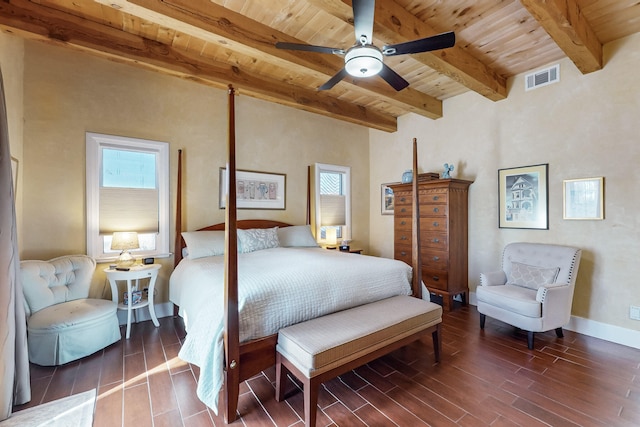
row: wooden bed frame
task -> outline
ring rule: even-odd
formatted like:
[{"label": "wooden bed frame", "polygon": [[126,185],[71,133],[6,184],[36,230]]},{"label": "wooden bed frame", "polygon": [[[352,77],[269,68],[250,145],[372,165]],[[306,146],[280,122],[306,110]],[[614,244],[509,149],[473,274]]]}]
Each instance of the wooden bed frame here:
[{"label": "wooden bed frame", "polygon": [[[205,227],[198,230],[225,230],[225,324],[224,337],[225,359],[223,394],[225,422],[230,423],[236,420],[240,383],[268,368],[275,365],[277,334],[243,343],[239,343],[239,325],[237,283],[237,229],[284,227],[292,225],[280,221],[255,219],[249,220],[237,220],[236,208],[235,118],[234,89],[229,84],[229,126],[228,157],[226,166],[228,187],[225,199],[226,203],[225,222]],[[182,150],[178,150],[177,198],[174,261],[174,268],[182,259],[182,251],[185,245],[182,235]],[[419,234],[414,232],[412,237],[413,263],[413,271],[421,271],[419,251]],[[414,180],[413,194],[417,196],[413,199],[413,230],[419,230],[418,217],[417,180]],[[414,274],[412,284],[413,296],[421,298],[422,290],[419,274]],[[417,165],[417,140],[413,139],[413,176],[418,176]],[[174,307],[174,315],[178,309]]]}]

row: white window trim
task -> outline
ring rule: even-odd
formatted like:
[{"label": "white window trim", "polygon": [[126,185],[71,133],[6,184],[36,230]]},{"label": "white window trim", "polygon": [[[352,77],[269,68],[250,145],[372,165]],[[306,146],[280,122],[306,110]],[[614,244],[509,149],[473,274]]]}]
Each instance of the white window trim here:
[{"label": "white window trim", "polygon": [[169,243],[169,144],[164,142],[117,136],[87,132],[86,137],[86,195],[87,229],[87,254],[100,262],[107,262],[115,260],[119,254],[104,253],[103,246],[103,239],[99,234],[99,199],[101,160],[102,148],[145,150],[159,153],[158,175],[159,207],[159,232],[156,238],[156,251],[134,251],[135,258],[154,256],[160,258],[170,256]]},{"label": "white window trim", "polygon": [[352,228],[351,225],[351,198],[350,167],[329,164],[315,163],[314,195],[315,199],[316,237],[317,242],[322,245],[328,243],[326,240],[321,238],[322,221],[320,208],[321,208],[319,197],[320,195],[320,172],[331,172],[344,174],[345,178],[345,212],[346,226],[342,227],[342,236],[341,240],[345,240],[350,241]]}]

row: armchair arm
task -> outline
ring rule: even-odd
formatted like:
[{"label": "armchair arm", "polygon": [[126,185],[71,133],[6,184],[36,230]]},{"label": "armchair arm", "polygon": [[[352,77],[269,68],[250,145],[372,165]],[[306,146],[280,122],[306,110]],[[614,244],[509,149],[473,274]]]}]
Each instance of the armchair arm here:
[{"label": "armchair arm", "polygon": [[539,288],[535,299],[542,304],[542,315],[545,324],[549,325],[553,328],[560,327],[566,324],[570,320],[573,293],[572,292],[572,287],[566,284],[551,284]]},{"label": "armchair arm", "polygon": [[489,272],[480,274],[480,286],[489,286],[504,285],[507,280],[506,275],[504,271],[500,270],[500,271]]}]

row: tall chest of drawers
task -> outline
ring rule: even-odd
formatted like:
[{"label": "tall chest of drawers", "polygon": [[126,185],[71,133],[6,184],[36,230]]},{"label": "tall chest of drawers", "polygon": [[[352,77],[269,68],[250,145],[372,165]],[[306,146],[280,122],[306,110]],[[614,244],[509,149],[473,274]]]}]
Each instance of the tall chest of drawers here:
[{"label": "tall chest of drawers", "polygon": [[[453,179],[436,179],[418,182],[420,224],[420,249],[422,269],[422,280],[431,294],[441,296],[445,310],[452,310],[454,296],[461,295],[463,304],[465,304],[468,290],[468,190],[472,181]],[[394,258],[412,264],[412,202],[413,196],[412,183],[391,185],[394,192]]]}]

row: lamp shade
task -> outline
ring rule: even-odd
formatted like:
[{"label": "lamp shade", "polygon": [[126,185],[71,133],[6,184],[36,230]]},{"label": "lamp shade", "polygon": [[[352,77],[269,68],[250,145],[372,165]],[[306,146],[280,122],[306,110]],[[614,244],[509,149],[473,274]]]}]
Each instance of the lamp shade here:
[{"label": "lamp shade", "polygon": [[132,249],[139,249],[139,243],[138,236],[137,232],[114,232],[112,237],[111,248],[113,250],[120,250],[124,251]]},{"label": "lamp shade", "polygon": [[321,206],[320,210],[321,224],[323,226],[344,226],[346,221],[345,202],[345,195],[321,195],[320,200]]}]

